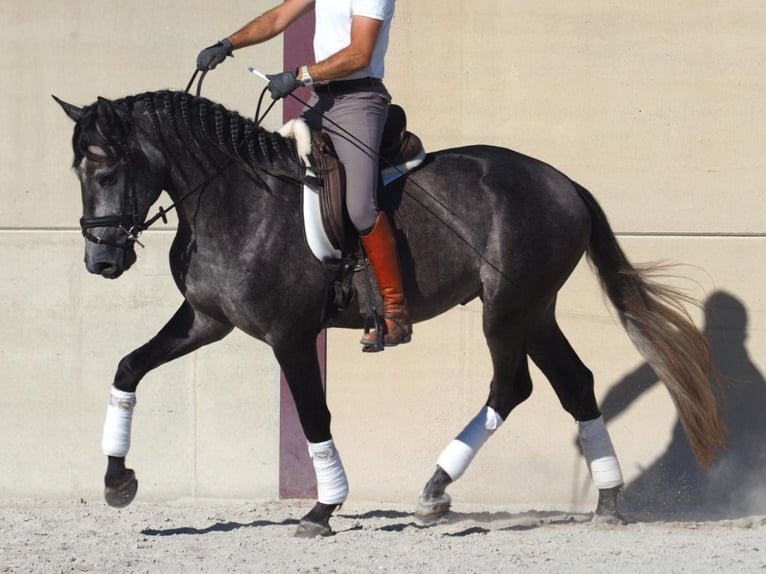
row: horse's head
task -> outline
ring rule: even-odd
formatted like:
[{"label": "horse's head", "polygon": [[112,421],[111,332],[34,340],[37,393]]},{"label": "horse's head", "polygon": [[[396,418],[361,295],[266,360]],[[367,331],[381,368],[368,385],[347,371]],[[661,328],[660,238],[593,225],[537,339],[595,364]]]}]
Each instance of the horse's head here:
[{"label": "horse's head", "polygon": [[73,140],[74,158],[73,166],[81,185],[83,213],[80,223],[85,239],[85,263],[88,271],[112,279],[118,277],[136,261],[135,245],[148,211],[162,190],[161,168],[152,149],[141,145],[131,120],[129,107],[123,108],[101,97],[91,106],[79,108],[54,97],[69,117],[75,121]]}]

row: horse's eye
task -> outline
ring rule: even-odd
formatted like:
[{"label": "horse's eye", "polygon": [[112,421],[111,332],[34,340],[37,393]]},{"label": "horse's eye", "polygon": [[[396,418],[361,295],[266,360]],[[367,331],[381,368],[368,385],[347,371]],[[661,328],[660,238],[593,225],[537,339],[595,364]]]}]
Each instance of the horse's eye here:
[{"label": "horse's eye", "polygon": [[107,174],[99,177],[99,183],[101,187],[109,187],[114,185],[116,181],[115,175],[111,174]]}]

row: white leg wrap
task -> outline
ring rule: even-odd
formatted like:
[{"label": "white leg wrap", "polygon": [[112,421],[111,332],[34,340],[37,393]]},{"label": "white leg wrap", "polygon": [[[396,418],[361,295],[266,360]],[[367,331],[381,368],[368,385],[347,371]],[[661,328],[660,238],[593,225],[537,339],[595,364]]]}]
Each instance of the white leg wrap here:
[{"label": "white leg wrap", "polygon": [[126,457],[130,446],[131,425],[133,413],[136,402],[135,393],[124,392],[112,387],[104,425],[102,441],[102,450],[107,456]]},{"label": "white leg wrap", "polygon": [[490,406],[485,406],[479,413],[464,429],[444,450],[439,457],[437,463],[450,477],[454,481],[461,477],[481,447],[504,421]]},{"label": "white leg wrap", "polygon": [[603,415],[591,421],[577,422],[580,444],[594,484],[599,489],[613,488],[624,484],[621,469],[603,420]]},{"label": "white leg wrap", "polygon": [[309,454],[312,459],[316,475],[318,491],[318,502],[325,504],[341,504],[346,500],[349,491],[348,480],[341,459],[332,439],[319,443],[308,443]]}]

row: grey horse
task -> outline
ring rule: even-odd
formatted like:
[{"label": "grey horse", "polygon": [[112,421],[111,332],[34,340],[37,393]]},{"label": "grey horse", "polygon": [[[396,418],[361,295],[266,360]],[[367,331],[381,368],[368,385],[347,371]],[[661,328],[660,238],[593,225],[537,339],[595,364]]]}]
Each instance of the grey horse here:
[{"label": "grey horse", "polygon": [[[223,338],[236,327],[270,346],[288,382],[308,445],[326,445],[313,459],[321,492],[313,509],[301,520],[297,534],[307,536],[331,534],[330,516],[343,500],[345,475],[334,447],[315,344],[318,334],[327,327],[364,328],[368,306],[378,297],[359,272],[350,279],[358,295],[355,303],[342,308],[332,302],[339,266],[318,260],[306,247],[301,214],[301,184],[306,174],[292,142],[219,105],[183,92],[159,91],[109,101],[103,98],[83,109],[56,99],[74,123],[74,168],[81,185],[86,269],[107,278],[117,278],[136,261],[134,245],[150,211],[163,189],[174,199],[179,228],[170,252],[172,275],[185,300],[158,334],[118,362],[110,407],[123,421],[140,380],[151,369]],[[709,464],[726,440],[708,375],[715,372],[706,342],[683,310],[683,296],[651,278],[652,269],[633,266],[624,255],[604,213],[590,192],[549,165],[505,148],[477,145],[432,152],[417,170],[384,188],[380,200],[396,225],[404,285],[414,322],[424,321],[478,297],[483,302],[483,328],[494,368],[488,396],[480,414],[446,448],[418,501],[416,519],[427,525],[447,514],[451,502],[445,488],[460,476],[483,443],[533,390],[527,362],[530,357],[550,382],[564,409],[581,425],[580,441],[600,496],[595,517],[621,521],[616,502],[622,479],[594,394],[593,377],[560,330],[555,317],[556,294],[586,253],[633,343],[667,386],[691,446],[703,468]],[[106,498],[115,507],[131,503],[138,487],[134,472],[125,466],[126,448],[107,451]],[[124,443],[130,422],[117,431]]]}]

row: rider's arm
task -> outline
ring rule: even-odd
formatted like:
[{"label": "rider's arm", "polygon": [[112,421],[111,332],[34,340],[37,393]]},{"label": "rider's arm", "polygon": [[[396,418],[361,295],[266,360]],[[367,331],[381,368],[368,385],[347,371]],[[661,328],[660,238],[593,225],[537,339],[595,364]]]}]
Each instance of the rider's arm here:
[{"label": "rider's arm", "polygon": [[236,49],[260,43],[270,39],[282,32],[300,17],[309,11],[314,7],[314,0],[284,0],[283,3],[257,17],[235,33],[228,37],[233,49]]},{"label": "rider's arm", "polygon": [[314,81],[327,81],[346,76],[362,69],[370,64],[378,36],[383,25],[383,21],[363,16],[354,16],[352,20],[350,38],[350,44],[346,47],[324,60],[308,67],[309,73]]}]

